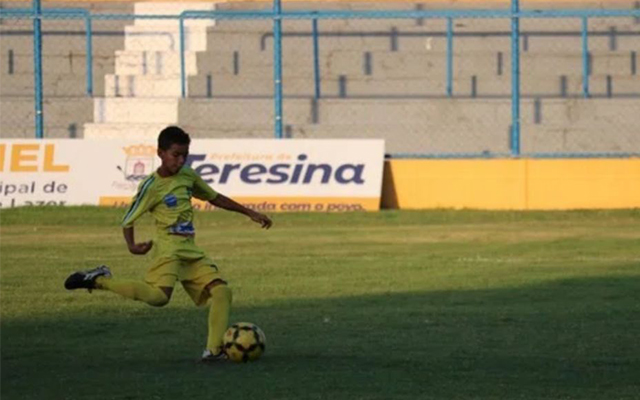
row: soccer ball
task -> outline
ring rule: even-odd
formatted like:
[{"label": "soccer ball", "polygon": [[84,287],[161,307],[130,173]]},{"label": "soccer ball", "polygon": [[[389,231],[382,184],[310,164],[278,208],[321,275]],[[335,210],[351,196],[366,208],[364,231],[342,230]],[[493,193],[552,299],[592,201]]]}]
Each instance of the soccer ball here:
[{"label": "soccer ball", "polygon": [[240,362],[255,361],[261,356],[265,349],[266,339],[264,332],[255,324],[244,322],[240,322],[232,325],[225,333],[223,339],[223,348],[230,360],[236,362]]}]

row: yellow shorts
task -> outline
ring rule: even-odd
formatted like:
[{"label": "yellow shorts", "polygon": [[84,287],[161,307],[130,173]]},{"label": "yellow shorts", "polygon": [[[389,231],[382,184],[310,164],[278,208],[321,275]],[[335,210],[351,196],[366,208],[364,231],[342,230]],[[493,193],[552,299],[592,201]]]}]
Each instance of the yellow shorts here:
[{"label": "yellow shorts", "polygon": [[188,260],[172,258],[157,259],[147,271],[145,278],[145,282],[156,287],[169,287],[173,288],[178,280],[180,281],[185,290],[197,306],[205,304],[209,297],[209,293],[205,288],[208,284],[215,280],[224,280],[212,260],[207,257],[194,260]]}]

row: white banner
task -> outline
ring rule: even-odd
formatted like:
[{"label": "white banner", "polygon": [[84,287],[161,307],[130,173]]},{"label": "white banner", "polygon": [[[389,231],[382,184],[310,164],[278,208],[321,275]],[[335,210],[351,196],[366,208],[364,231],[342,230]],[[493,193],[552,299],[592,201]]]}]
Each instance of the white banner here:
[{"label": "white banner", "polygon": [[[217,191],[253,208],[265,211],[329,211],[378,210],[381,193],[385,143],[381,140],[311,140],[239,139],[235,140],[192,140],[187,164]],[[135,193],[138,183],[160,165],[155,141],[103,140],[0,140],[0,208],[30,205],[127,205]],[[211,208],[211,205],[195,202],[197,208]]]}]

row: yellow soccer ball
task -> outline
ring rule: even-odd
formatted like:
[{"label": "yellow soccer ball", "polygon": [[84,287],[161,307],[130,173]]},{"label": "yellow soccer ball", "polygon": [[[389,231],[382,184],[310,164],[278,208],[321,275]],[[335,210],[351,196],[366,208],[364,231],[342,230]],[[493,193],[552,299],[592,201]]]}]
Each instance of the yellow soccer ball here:
[{"label": "yellow soccer ball", "polygon": [[257,360],[264,353],[266,342],[266,338],[264,332],[255,324],[244,322],[240,322],[232,325],[225,333],[223,339],[223,348],[229,359],[235,362],[244,362]]}]

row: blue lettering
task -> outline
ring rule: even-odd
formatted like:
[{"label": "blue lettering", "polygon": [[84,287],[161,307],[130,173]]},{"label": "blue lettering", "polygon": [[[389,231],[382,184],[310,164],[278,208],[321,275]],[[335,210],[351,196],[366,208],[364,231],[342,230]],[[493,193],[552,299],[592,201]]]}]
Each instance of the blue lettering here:
[{"label": "blue lettering", "polygon": [[226,183],[229,177],[230,172],[236,169],[238,169],[242,166],[239,164],[225,164],[223,167],[222,173],[220,178],[219,183],[222,184]]},{"label": "blue lettering", "polygon": [[[339,164],[335,170],[331,164],[306,164],[305,162],[309,157],[305,154],[301,154],[296,158],[300,162],[295,164],[281,163],[268,166],[261,163],[255,163],[246,165],[240,164],[224,164],[202,163],[193,169],[208,185],[216,182],[215,176],[219,174],[217,184],[224,184],[235,179],[247,184],[309,184],[314,183],[327,184],[333,182],[340,184],[365,184],[363,177],[365,164]],[[202,162],[206,159],[206,154],[190,154],[184,164],[191,168],[194,163]],[[238,175],[233,174],[234,170],[238,170]]]},{"label": "blue lettering", "polygon": [[[285,183],[288,179],[288,175],[286,171],[290,166],[289,164],[273,164],[269,170],[269,174],[278,178],[268,178],[265,182],[275,184]],[[285,171],[280,171],[284,169]]]},{"label": "blue lettering", "polygon": [[321,183],[325,184],[329,182],[331,175],[332,170],[330,165],[326,164],[310,164],[307,169],[303,182],[305,184],[311,183],[313,176],[314,172],[318,170],[322,170],[323,172]]},{"label": "blue lettering", "polygon": [[251,178],[257,175],[261,175],[267,172],[267,168],[263,165],[259,164],[250,164],[243,168],[240,173],[240,179],[244,182],[251,184],[262,183],[261,178]]},{"label": "blue lettering", "polygon": [[[355,164],[346,164],[340,166],[335,173],[335,178],[338,183],[346,184],[352,182],[359,184],[363,184],[362,173],[364,168],[364,164],[353,165]],[[345,177],[345,171],[351,171],[353,176],[351,178]]]},{"label": "blue lettering", "polygon": [[187,157],[186,161],[185,159],[185,165],[189,167],[192,167],[193,162],[196,161],[202,161],[205,159],[206,155],[204,154],[189,154]]},{"label": "blue lettering", "polygon": [[204,181],[209,184],[214,182],[214,178],[205,178],[206,176],[216,174],[219,172],[219,168],[216,165],[212,164],[204,164],[199,166],[194,170],[194,171],[203,178]]},{"label": "blue lettering", "polygon": [[[298,183],[300,175],[304,166],[304,164],[297,164],[294,168],[293,174],[292,174],[290,183]],[[299,161],[304,161],[308,158],[306,154],[301,154],[297,157]]]}]

